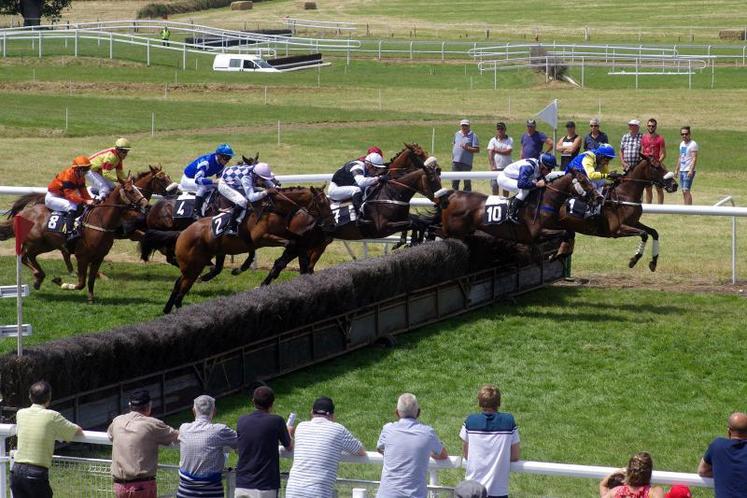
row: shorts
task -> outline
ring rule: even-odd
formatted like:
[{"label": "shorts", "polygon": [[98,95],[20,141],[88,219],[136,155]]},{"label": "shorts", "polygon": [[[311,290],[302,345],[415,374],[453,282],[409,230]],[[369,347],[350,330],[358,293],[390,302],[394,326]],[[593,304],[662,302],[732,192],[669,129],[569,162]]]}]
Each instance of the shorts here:
[{"label": "shorts", "polygon": [[687,172],[680,171],[679,175],[680,183],[680,189],[683,191],[688,191],[691,189],[692,183],[697,172],[693,172],[693,176],[689,178]]}]

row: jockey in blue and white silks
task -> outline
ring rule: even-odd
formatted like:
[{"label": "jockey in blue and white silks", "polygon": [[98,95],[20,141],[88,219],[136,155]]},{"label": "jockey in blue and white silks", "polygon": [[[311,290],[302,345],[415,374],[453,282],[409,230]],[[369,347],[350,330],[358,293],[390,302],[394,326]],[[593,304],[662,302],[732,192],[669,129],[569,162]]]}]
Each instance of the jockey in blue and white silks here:
[{"label": "jockey in blue and white silks", "polygon": [[[259,201],[275,191],[274,189],[279,186],[268,164],[262,162],[252,165],[241,164],[225,168],[218,182],[218,189],[219,193],[235,204],[232,212],[231,221],[228,230],[235,233],[239,222],[246,212],[247,202],[254,203]],[[262,185],[266,190],[257,190],[255,185]]]},{"label": "jockey in blue and white silks", "polygon": [[523,159],[512,163],[506,166],[504,170],[499,172],[497,179],[498,184],[505,189],[516,194],[509,206],[508,217],[513,223],[518,223],[518,211],[533,188],[543,188],[546,184],[544,179],[553,169],[557,163],[555,157],[551,154],[545,153],[541,155],[539,160],[533,158]]},{"label": "jockey in blue and white silks", "polygon": [[194,210],[194,217],[199,218],[202,214],[202,207],[205,199],[210,191],[212,191],[216,186],[210,177],[220,175],[223,169],[234,155],[233,149],[227,144],[222,144],[217,147],[215,152],[203,155],[197,158],[188,165],[184,170],[180,185],[183,191],[192,192],[196,192],[196,196]]}]

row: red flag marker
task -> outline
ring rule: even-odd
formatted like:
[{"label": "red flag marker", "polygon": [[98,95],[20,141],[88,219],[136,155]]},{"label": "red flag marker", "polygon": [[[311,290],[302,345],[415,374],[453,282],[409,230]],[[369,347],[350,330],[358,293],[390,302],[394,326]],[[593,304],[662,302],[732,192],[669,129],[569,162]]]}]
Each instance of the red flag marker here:
[{"label": "red flag marker", "polygon": [[18,215],[13,218],[13,223],[15,235],[16,247],[16,254],[21,256],[22,245],[34,225],[35,224],[31,221]]}]

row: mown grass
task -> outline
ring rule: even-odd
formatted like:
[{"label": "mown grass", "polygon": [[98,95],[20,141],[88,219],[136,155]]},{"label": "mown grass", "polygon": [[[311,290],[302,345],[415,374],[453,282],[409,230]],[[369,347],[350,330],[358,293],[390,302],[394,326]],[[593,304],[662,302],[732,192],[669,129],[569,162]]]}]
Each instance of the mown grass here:
[{"label": "mown grass", "polygon": [[[740,318],[745,299],[736,297],[634,290],[551,288],[520,297],[516,304],[501,304],[399,337],[394,349],[371,348],[271,381],[277,397],[275,411],[284,416],[293,410],[306,420],[312,401],[321,394],[335,398],[338,420],[352,430],[372,451],[382,425],[391,419],[398,394],[413,391],[421,401],[423,422],[434,425],[452,455],[459,453],[458,431],[465,415],[475,410],[475,394],[481,383],[496,383],[503,392],[503,409],[516,415],[522,439],[522,459],[621,467],[634,451],[651,451],[657,469],[692,473],[710,439],[722,434],[727,415],[741,408],[746,393],[740,376],[747,363],[739,347],[746,337]],[[563,497],[592,496],[596,489],[596,481],[521,475],[512,475],[511,495],[525,497]],[[246,394],[218,401],[218,420],[233,426],[240,415],[250,410]],[[376,467],[347,465],[341,471],[342,476],[377,479]],[[454,485],[463,475],[456,471],[442,474],[443,481]],[[188,414],[168,420],[174,426],[189,419]],[[163,459],[174,461],[175,455],[168,452]]]}]

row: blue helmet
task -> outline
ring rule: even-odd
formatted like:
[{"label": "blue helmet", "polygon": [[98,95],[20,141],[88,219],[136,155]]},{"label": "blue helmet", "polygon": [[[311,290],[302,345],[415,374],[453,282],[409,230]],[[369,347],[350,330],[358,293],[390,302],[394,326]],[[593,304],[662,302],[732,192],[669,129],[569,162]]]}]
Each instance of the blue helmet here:
[{"label": "blue helmet", "polygon": [[597,149],[594,150],[595,155],[600,156],[609,157],[607,158],[613,159],[616,157],[614,147],[609,144],[604,143],[599,145]]},{"label": "blue helmet", "polygon": [[216,149],[215,153],[226,156],[231,157],[233,157],[235,154],[233,150],[230,145],[226,144],[220,144]]},{"label": "blue helmet", "polygon": [[557,165],[556,159],[554,155],[547,153],[543,153],[540,157],[540,163],[551,170],[555,168]]}]

